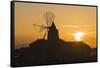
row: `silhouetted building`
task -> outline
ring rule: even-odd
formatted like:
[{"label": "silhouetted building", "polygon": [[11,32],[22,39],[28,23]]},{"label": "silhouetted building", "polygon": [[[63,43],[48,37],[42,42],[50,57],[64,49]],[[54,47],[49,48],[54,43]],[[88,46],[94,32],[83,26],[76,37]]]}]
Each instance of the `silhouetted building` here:
[{"label": "silhouetted building", "polygon": [[54,23],[54,21],[51,26],[52,27],[49,27],[47,40],[54,41],[58,40],[59,38],[58,30],[57,29]]}]

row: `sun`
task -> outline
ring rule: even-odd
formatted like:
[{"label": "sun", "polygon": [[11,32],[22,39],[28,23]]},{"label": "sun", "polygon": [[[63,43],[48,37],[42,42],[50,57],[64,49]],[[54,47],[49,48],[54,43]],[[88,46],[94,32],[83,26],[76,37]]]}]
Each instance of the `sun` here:
[{"label": "sun", "polygon": [[77,41],[81,41],[84,34],[83,32],[77,32],[75,33],[74,34],[75,40]]}]

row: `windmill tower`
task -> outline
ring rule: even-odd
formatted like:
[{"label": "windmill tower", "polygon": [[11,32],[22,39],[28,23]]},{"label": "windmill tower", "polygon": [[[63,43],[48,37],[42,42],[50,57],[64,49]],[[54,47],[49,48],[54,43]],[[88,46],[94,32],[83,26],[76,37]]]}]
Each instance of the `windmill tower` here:
[{"label": "windmill tower", "polygon": [[58,31],[54,23],[54,21],[51,26],[51,28],[50,26],[48,32],[48,36],[47,36],[49,41],[55,41],[59,39],[59,36]]},{"label": "windmill tower", "polygon": [[58,31],[55,25],[54,21],[55,15],[51,12],[46,12],[45,14],[44,12],[44,16],[46,23],[46,25],[38,25],[34,24],[32,25],[41,27],[40,30],[41,31],[46,30],[43,36],[43,38],[44,40],[47,34],[47,40],[50,41],[55,41],[59,39],[59,36]]}]

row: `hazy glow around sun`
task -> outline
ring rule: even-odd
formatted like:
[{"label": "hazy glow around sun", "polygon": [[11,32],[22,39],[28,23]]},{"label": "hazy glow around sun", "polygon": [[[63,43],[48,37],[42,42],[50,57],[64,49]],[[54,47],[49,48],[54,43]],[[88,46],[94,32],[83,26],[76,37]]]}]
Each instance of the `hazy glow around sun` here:
[{"label": "hazy glow around sun", "polygon": [[75,33],[74,34],[75,40],[77,41],[81,41],[84,34],[83,32],[77,32]]}]

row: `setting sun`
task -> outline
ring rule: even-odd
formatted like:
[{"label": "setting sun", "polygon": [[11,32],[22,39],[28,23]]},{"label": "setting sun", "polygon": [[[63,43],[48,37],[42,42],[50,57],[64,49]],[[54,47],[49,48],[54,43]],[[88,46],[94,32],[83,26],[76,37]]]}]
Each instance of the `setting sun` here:
[{"label": "setting sun", "polygon": [[81,41],[82,39],[81,38],[83,37],[84,33],[82,32],[77,32],[73,35],[75,36],[75,40],[77,41]]}]

